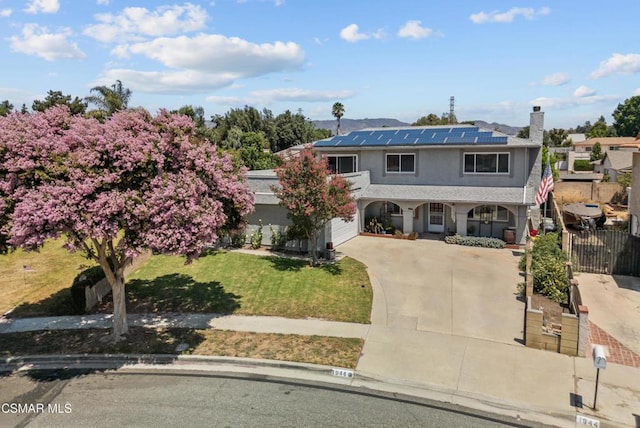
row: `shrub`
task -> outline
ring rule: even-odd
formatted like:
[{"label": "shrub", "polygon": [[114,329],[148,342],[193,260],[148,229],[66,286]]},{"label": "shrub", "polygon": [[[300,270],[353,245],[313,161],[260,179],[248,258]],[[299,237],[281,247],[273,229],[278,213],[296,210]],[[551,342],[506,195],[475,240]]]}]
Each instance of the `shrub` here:
[{"label": "shrub", "polygon": [[414,231],[415,232],[411,232],[408,236],[408,239],[411,240],[416,240],[418,236],[418,233]]},{"label": "shrub", "polygon": [[394,234],[394,237],[398,239],[404,239],[404,235],[401,231],[397,230],[396,230]]},{"label": "shrub", "polygon": [[252,249],[258,249],[261,247],[263,238],[263,225],[262,220],[259,220],[259,225],[257,229],[252,233],[251,234],[249,239],[250,241],[250,245]]},{"label": "shrub", "polygon": [[246,234],[242,231],[237,231],[231,234],[230,235],[230,245],[235,248],[239,248],[243,246],[246,242]]},{"label": "shrub", "polygon": [[457,234],[448,236],[445,237],[445,242],[451,244],[456,244],[460,245],[477,247],[492,248],[500,249],[505,247],[506,243],[502,240],[497,238],[483,237],[463,236]]},{"label": "shrub", "polygon": [[284,249],[286,245],[287,239],[286,228],[279,228],[278,230],[274,230],[270,224],[269,226],[271,237],[271,245],[273,249]]},{"label": "shrub", "polygon": [[[566,271],[566,266],[567,256],[560,247],[560,239],[558,233],[547,233],[536,237],[532,251],[532,263],[531,272],[533,279],[534,292],[544,295],[557,302],[561,303],[566,302],[569,280]],[[526,254],[523,254],[519,262],[519,267],[523,272],[526,268]]]},{"label": "shrub", "polygon": [[591,171],[593,170],[593,166],[588,159],[576,159],[573,166],[575,171]]}]

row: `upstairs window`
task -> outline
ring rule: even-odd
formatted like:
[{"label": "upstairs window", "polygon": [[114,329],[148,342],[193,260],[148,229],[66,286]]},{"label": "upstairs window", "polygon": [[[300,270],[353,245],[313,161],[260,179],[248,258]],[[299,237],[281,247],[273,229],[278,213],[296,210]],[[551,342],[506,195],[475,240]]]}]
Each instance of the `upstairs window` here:
[{"label": "upstairs window", "polygon": [[509,174],[509,153],[464,153],[464,172],[467,173],[490,174]]},{"label": "upstairs window", "polygon": [[356,155],[326,155],[328,166],[332,173],[337,174],[335,173],[342,174],[356,172],[357,170],[357,159]]},{"label": "upstairs window", "polygon": [[386,173],[415,173],[415,154],[386,154]]}]

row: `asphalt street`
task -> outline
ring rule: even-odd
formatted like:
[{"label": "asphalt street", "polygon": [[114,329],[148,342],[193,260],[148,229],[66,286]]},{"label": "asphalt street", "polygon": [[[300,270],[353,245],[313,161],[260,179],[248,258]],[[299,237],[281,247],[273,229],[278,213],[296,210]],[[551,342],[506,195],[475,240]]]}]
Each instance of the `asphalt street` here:
[{"label": "asphalt street", "polygon": [[[162,427],[166,426],[213,427],[385,427],[437,427],[448,426],[463,427],[536,426],[519,421],[446,404],[393,394],[386,394],[360,388],[343,388],[332,384],[304,383],[274,378],[244,378],[232,375],[121,373],[95,373],[69,376],[54,372],[47,372],[37,376],[17,375],[0,378],[0,426],[33,427]],[[33,405],[32,409],[19,407],[15,404]]]}]

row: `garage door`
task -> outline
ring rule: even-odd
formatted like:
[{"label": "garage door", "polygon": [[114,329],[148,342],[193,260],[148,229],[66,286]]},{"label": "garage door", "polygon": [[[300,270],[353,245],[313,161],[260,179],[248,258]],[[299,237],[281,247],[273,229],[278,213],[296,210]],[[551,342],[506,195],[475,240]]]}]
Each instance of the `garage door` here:
[{"label": "garage door", "polygon": [[349,222],[346,222],[341,219],[337,218],[331,221],[331,240],[334,246],[336,246],[358,235],[358,214],[356,214],[353,221]]}]

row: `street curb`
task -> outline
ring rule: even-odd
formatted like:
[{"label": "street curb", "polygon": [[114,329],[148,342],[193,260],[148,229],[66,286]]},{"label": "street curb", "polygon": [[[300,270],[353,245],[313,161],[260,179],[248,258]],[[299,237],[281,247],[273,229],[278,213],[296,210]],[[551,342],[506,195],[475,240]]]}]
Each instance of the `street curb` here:
[{"label": "street curb", "polygon": [[463,393],[432,385],[422,384],[396,379],[390,379],[349,369],[341,369],[353,372],[353,377],[347,378],[333,375],[333,370],[342,368],[314,364],[249,358],[167,354],[86,354],[82,355],[30,355],[0,359],[0,374],[13,373],[25,373],[52,370],[121,370],[125,373],[148,372],[147,371],[204,373],[221,372],[303,381],[313,384],[326,384],[344,387],[360,388],[381,393],[424,399],[461,406],[498,415],[560,427],[575,427],[575,411],[564,414],[550,414],[541,409],[520,406],[516,403],[497,401],[492,397],[476,394]]}]

